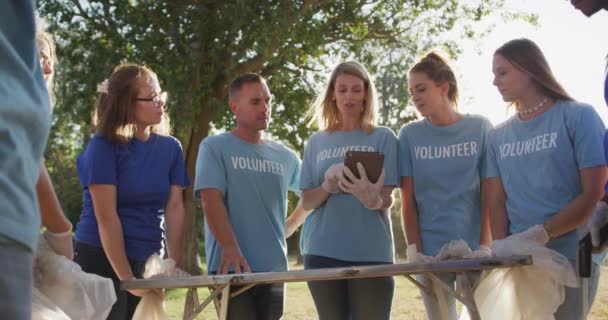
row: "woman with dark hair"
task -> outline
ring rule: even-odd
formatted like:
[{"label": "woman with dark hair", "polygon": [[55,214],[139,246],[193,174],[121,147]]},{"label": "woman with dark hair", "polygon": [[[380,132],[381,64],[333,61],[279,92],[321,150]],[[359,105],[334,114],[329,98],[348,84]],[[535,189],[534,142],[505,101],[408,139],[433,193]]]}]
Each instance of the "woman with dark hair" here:
[{"label": "woman with dark hair", "polygon": [[[423,119],[406,124],[399,132],[399,174],[401,181],[402,214],[407,245],[407,254],[409,262],[421,262],[433,260],[430,256],[436,256],[443,246],[454,240],[464,240],[472,250],[476,250],[475,257],[489,256],[490,233],[487,212],[481,201],[487,175],[485,152],[488,134],[492,126],[488,120],[480,116],[460,113],[457,109],[458,99],[458,88],[455,75],[446,60],[435,52],[431,52],[414,65],[409,72],[408,86],[413,103]],[[432,285],[435,298],[420,290],[429,319],[458,319],[454,296],[440,286]],[[455,275],[440,275],[440,280],[453,287],[455,283]],[[428,288],[432,282],[428,277],[421,275],[416,278]]]},{"label": "woman with dark hair", "polygon": [[184,212],[182,191],[190,182],[186,173],[182,149],[178,140],[169,135],[169,120],[165,112],[166,93],[162,92],[156,74],[149,68],[133,64],[121,64],[115,68],[110,77],[98,86],[99,93],[94,114],[95,135],[77,160],[77,168],[83,191],[83,209],[75,236],[75,261],[87,272],[110,278],[114,281],[117,298],[108,319],[131,319],[140,298],[147,290],[120,291],[119,281],[142,277],[147,257],[161,251],[164,236],[168,247],[168,255],[180,265],[180,251]]},{"label": "woman with dark hair", "polygon": [[[603,187],[607,178],[603,146],[604,126],[594,109],[589,105],[574,101],[555,78],[540,48],[529,39],[517,39],[508,42],[496,50],[493,60],[494,83],[505,101],[514,105],[517,114],[495,128],[491,136],[489,166],[493,178],[489,179],[490,193],[492,235],[494,239],[502,239],[508,236],[538,243],[557,251],[575,263],[579,236],[577,229],[583,225],[591,215],[594,207],[604,194]],[[583,288],[566,288],[566,298],[555,314],[556,319],[578,319],[582,312]]]}]

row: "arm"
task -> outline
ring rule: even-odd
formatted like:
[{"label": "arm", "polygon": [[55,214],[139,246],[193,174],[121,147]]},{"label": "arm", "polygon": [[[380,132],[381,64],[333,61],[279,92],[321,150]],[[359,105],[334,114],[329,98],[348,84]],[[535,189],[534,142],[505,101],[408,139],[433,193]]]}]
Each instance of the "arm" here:
[{"label": "arm", "polygon": [[169,257],[175,261],[177,267],[181,266],[181,251],[183,227],[185,211],[183,203],[182,186],[171,185],[169,199],[165,210],[166,224],[166,233]]},{"label": "arm", "polygon": [[66,218],[60,205],[45,165],[41,161],[38,181],[36,185],[36,190],[39,202],[42,225],[49,231],[53,233],[64,233],[71,230],[72,226],[68,219]]},{"label": "arm", "polygon": [[480,245],[489,246],[491,245],[492,237],[490,219],[490,213],[491,209],[488,189],[489,187],[488,183],[488,179],[482,179],[481,184],[481,206]]},{"label": "arm", "polygon": [[200,189],[201,201],[207,225],[222,248],[222,254],[220,263],[217,270],[218,274],[225,274],[229,272],[230,267],[234,267],[234,273],[251,272],[245,258],[242,254],[231,226],[228,217],[228,213],[223,201],[223,197],[220,191],[216,189]]},{"label": "arm", "polygon": [[393,198],[392,193],[395,187],[391,186],[384,186],[381,191],[380,196],[381,196],[383,201],[382,206],[377,210],[384,211],[385,211],[389,209],[393,204]]},{"label": "arm", "polygon": [[304,210],[311,211],[321,206],[329,197],[331,194],[322,187],[317,187],[319,188],[303,190],[302,192],[302,196],[300,201]]},{"label": "arm", "polygon": [[582,192],[565,207],[558,212],[558,213],[545,221],[545,228],[550,230],[550,237],[557,237],[573,230],[586,222],[590,217],[594,207],[604,194],[604,186],[606,182],[607,172],[605,166],[598,166],[587,168],[580,170],[581,184]]},{"label": "arm", "polygon": [[416,247],[420,252],[422,248],[419,229],[417,218],[417,211],[413,186],[413,177],[401,177],[401,199],[402,203],[401,209],[404,234],[408,246],[412,245],[416,245]]},{"label": "arm", "polygon": [[506,209],[506,195],[500,178],[496,177],[492,178],[484,179],[485,183],[482,184],[482,207],[487,206],[488,214],[487,212],[491,228],[491,235],[493,239],[503,239],[507,236],[509,223],[508,221]]},{"label": "arm", "polygon": [[[93,203],[94,210],[98,225],[100,238],[104,251],[115,273],[120,280],[130,280],[134,277],[126,255],[124,238],[121,224],[116,209],[116,185],[111,185],[91,184],[88,187]],[[145,289],[128,290],[133,294],[138,296],[142,296],[149,290]]]},{"label": "arm", "polygon": [[302,200],[301,198],[293,211],[288,217],[286,221],[285,234],[285,238],[289,238],[304,222],[305,218],[313,211],[309,210],[305,210],[302,205]]}]

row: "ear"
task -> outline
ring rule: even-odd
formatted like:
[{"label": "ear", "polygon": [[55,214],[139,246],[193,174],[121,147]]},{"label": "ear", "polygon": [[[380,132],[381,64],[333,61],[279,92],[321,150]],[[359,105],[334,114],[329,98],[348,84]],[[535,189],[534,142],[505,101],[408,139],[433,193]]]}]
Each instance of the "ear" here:
[{"label": "ear", "polygon": [[230,100],[229,102],[229,106],[233,114],[237,115],[238,111],[238,105],[234,100]]},{"label": "ear", "polygon": [[439,86],[441,90],[441,93],[447,96],[449,91],[450,87],[449,81],[445,81]]}]

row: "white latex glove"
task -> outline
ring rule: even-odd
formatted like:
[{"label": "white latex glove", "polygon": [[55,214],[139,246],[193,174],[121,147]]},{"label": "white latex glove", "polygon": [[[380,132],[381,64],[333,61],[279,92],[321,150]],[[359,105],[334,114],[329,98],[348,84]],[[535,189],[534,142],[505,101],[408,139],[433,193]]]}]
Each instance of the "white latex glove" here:
[{"label": "white latex glove", "polygon": [[423,255],[422,253],[418,252],[416,244],[412,244],[407,246],[406,250],[407,262],[410,263],[425,263],[432,262],[436,259],[434,257]]},{"label": "white latex glove", "polygon": [[469,254],[464,256],[463,258],[485,258],[492,257],[495,255],[494,254],[489,246],[484,245],[480,245],[478,249]]},{"label": "white latex glove", "polygon": [[592,216],[587,223],[587,228],[591,235],[591,239],[593,247],[600,247],[600,231],[601,227],[608,223],[608,204],[602,201],[598,202],[593,211]]},{"label": "white latex glove", "polygon": [[73,260],[74,255],[72,235],[72,229],[61,233],[53,233],[47,230],[43,234],[50,247],[52,248],[54,252],[67,258]]},{"label": "white latex glove", "polygon": [[546,231],[543,225],[539,224],[533,226],[526,230],[522,232],[510,235],[507,239],[512,239],[535,242],[543,246],[549,241],[549,236]]},{"label": "white latex glove", "polygon": [[342,176],[342,173],[345,167],[343,163],[337,163],[330,166],[326,171],[324,175],[324,181],[322,184],[323,189],[330,193],[336,193],[340,191],[339,184],[338,186],[339,181],[339,177]]},{"label": "white latex glove", "polygon": [[339,186],[344,192],[353,194],[365,207],[371,210],[376,210],[381,208],[383,204],[381,193],[384,183],[385,171],[383,170],[377,182],[375,183],[370,182],[367,176],[364,168],[361,163],[357,163],[360,179],[359,179],[346,167],[343,168],[343,172],[341,176],[339,176]]}]

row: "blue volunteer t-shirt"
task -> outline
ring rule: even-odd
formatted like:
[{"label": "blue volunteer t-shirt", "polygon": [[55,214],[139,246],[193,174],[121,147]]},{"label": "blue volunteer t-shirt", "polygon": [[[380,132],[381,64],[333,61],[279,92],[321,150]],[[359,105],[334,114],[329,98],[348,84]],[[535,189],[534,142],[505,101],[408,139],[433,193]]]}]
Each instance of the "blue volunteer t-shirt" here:
[{"label": "blue volunteer t-shirt", "polygon": [[487,154],[486,150],[487,138],[492,126],[488,120],[480,116],[466,114],[460,121],[448,126],[435,126],[425,119],[407,124],[399,132],[399,176],[404,177],[413,177],[413,182],[418,218],[418,222],[423,254],[434,256],[439,252],[442,246],[453,240],[463,239],[474,251],[479,245],[481,218],[480,195],[480,181],[487,177]]},{"label": "blue volunteer t-shirt", "polygon": [[[287,190],[299,192],[299,183],[300,161],[296,153],[279,143],[265,140],[260,144],[251,144],[228,132],[215,136],[207,137],[201,142],[196,164],[196,173],[194,189],[196,198],[200,199],[200,189],[217,189],[222,193],[230,224],[242,253],[252,272],[264,272],[287,271],[285,232],[285,222],[287,206]],[[221,258],[221,247],[205,223],[205,246],[208,269],[210,273],[216,272]]]},{"label": "blue volunteer t-shirt", "polygon": [[127,145],[119,145],[111,142],[104,137],[97,135],[93,137],[82,154],[77,158],[77,169],[83,191],[83,209],[75,235],[75,240],[102,248],[93,205],[88,186],[92,184],[107,184],[116,186],[116,203],[118,216],[122,224],[126,253],[129,259],[144,261],[151,255],[160,251],[162,247],[164,213],[170,191],[170,186],[186,187],[191,183],[186,172],[181,144],[174,137],[151,134],[147,142],[132,138]]},{"label": "blue volunteer t-shirt", "polygon": [[[390,213],[365,208],[353,194],[337,193],[330,195],[326,202],[312,212],[305,221],[301,236],[301,250],[303,254],[316,255],[347,261],[368,262],[394,262],[393,238],[391,224]],[[398,186],[397,167],[397,140],[395,134],[387,127],[376,127],[370,135],[361,130],[328,132],[320,131],[311,136],[305,147],[300,185],[302,190],[319,188],[323,182],[326,170],[335,163],[343,163],[347,150],[384,152],[385,186]]]},{"label": "blue volunteer t-shirt", "polygon": [[[490,137],[490,158],[489,164],[490,176],[500,176],[506,195],[506,203],[510,234],[522,232],[534,225],[540,224],[557,213],[581,193],[581,184],[579,170],[606,164],[603,147],[604,125],[594,109],[589,105],[573,101],[557,101],[551,108],[534,119],[523,121],[516,115],[496,127]],[[575,230],[550,241],[547,246],[572,259],[576,258],[577,244],[580,234]]]}]

